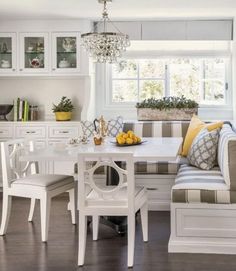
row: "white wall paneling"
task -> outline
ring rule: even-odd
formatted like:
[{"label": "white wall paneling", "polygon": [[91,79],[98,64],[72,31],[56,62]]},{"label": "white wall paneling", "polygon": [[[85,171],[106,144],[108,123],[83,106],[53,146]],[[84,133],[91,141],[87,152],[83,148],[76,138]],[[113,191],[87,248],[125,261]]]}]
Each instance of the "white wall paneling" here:
[{"label": "white wall paneling", "polygon": [[[30,104],[37,105],[39,106],[39,120],[54,120],[55,117],[51,109],[53,103],[58,103],[62,96],[66,96],[72,99],[75,109],[73,112],[72,119],[76,120],[80,120],[83,115],[83,119],[87,119],[87,114],[91,114],[91,112],[87,106],[87,94],[89,97],[90,89],[90,77],[71,76],[55,77],[15,77],[11,78],[5,77],[0,79],[1,103],[12,103],[15,98],[19,97],[23,99],[27,99]],[[12,119],[12,113],[8,118]]]}]

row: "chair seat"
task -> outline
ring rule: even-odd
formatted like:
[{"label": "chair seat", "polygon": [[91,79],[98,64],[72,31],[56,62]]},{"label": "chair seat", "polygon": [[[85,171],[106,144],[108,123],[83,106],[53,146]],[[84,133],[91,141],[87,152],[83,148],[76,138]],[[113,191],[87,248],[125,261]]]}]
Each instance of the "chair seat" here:
[{"label": "chair seat", "polygon": [[48,174],[33,174],[35,175],[30,175],[23,178],[20,178],[12,181],[11,186],[13,187],[17,187],[18,185],[22,185],[40,187],[48,191],[74,182],[74,178],[73,177],[68,175]]},{"label": "chair seat", "polygon": [[[126,206],[128,202],[127,199],[128,199],[127,194],[127,187],[121,188],[118,192],[114,197],[108,196],[101,200],[99,197],[98,193],[94,190],[91,190],[86,199],[87,199],[87,206],[103,206],[108,204],[109,207],[113,206],[122,206],[120,205]],[[135,198],[137,197],[141,197],[145,192],[145,188],[140,186],[136,186],[138,187],[135,187]],[[108,186],[109,189],[115,188],[117,186]]]},{"label": "chair seat", "polygon": [[209,203],[236,203],[236,191],[230,191],[228,186],[225,182],[220,170],[218,167],[216,167],[210,170],[202,170],[195,167],[186,165],[182,165],[176,177],[175,184],[172,188],[172,202],[194,203],[194,202],[198,203],[202,202]]}]

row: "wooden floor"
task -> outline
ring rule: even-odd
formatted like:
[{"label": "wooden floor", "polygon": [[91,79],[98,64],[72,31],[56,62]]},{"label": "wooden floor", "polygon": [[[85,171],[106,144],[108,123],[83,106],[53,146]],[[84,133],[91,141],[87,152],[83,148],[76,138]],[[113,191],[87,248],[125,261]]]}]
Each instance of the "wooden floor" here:
[{"label": "wooden floor", "polygon": [[[67,196],[65,196],[53,199],[49,235],[49,240],[47,244],[42,243],[40,238],[40,216],[38,204],[35,216],[34,223],[27,223],[27,217],[29,206],[29,200],[23,199],[15,198],[13,202],[13,208],[7,235],[4,237],[0,237],[0,271],[72,271],[76,270],[89,271],[111,271],[126,270],[127,253],[126,238],[118,236],[110,229],[103,225],[100,226],[99,239],[96,243],[91,240],[91,228],[88,229],[88,235],[85,266],[81,268],[77,267],[77,228],[71,224],[69,212],[65,209],[68,200]],[[205,270],[212,271],[236,271],[236,256],[193,254],[168,254],[167,247],[170,230],[170,225],[169,212],[149,212],[149,242],[143,244],[140,223],[137,224],[135,255],[135,264],[133,270],[146,271],[152,270],[159,271],[201,271]]]}]

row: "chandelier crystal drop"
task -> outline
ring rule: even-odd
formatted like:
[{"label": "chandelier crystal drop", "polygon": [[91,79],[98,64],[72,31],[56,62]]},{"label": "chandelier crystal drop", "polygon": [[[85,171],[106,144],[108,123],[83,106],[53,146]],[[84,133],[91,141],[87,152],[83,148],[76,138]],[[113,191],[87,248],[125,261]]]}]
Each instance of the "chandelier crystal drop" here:
[{"label": "chandelier crystal drop", "polygon": [[[117,62],[117,59],[121,57],[123,52],[125,52],[127,47],[130,46],[129,36],[120,32],[110,20],[108,17],[107,7],[106,6],[108,1],[111,2],[111,0],[99,0],[99,2],[104,4],[102,16],[103,26],[103,32],[96,32],[86,33],[81,35],[82,40],[82,44],[89,53],[95,62],[104,63],[109,62],[107,63],[112,63]],[[109,23],[113,25],[113,27],[119,32],[107,32],[107,24]]]}]

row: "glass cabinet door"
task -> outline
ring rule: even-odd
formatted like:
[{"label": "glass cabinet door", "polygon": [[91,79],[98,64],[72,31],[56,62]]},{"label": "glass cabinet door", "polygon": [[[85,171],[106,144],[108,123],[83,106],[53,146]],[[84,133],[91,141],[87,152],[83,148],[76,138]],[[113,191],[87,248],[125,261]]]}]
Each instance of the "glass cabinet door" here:
[{"label": "glass cabinet door", "polygon": [[0,33],[0,73],[11,73],[16,71],[16,34],[14,33]]},{"label": "glass cabinet door", "polygon": [[38,73],[47,72],[48,70],[48,34],[46,33],[20,33],[20,71],[23,72],[23,71],[33,73]]},{"label": "glass cabinet door", "polygon": [[53,33],[52,36],[52,71],[55,72],[60,72],[64,73],[73,72],[79,72],[80,65],[79,63],[80,59],[79,52],[80,52],[79,47],[79,37],[80,37],[79,33],[75,32],[70,32],[64,33],[66,32],[62,33]]}]

